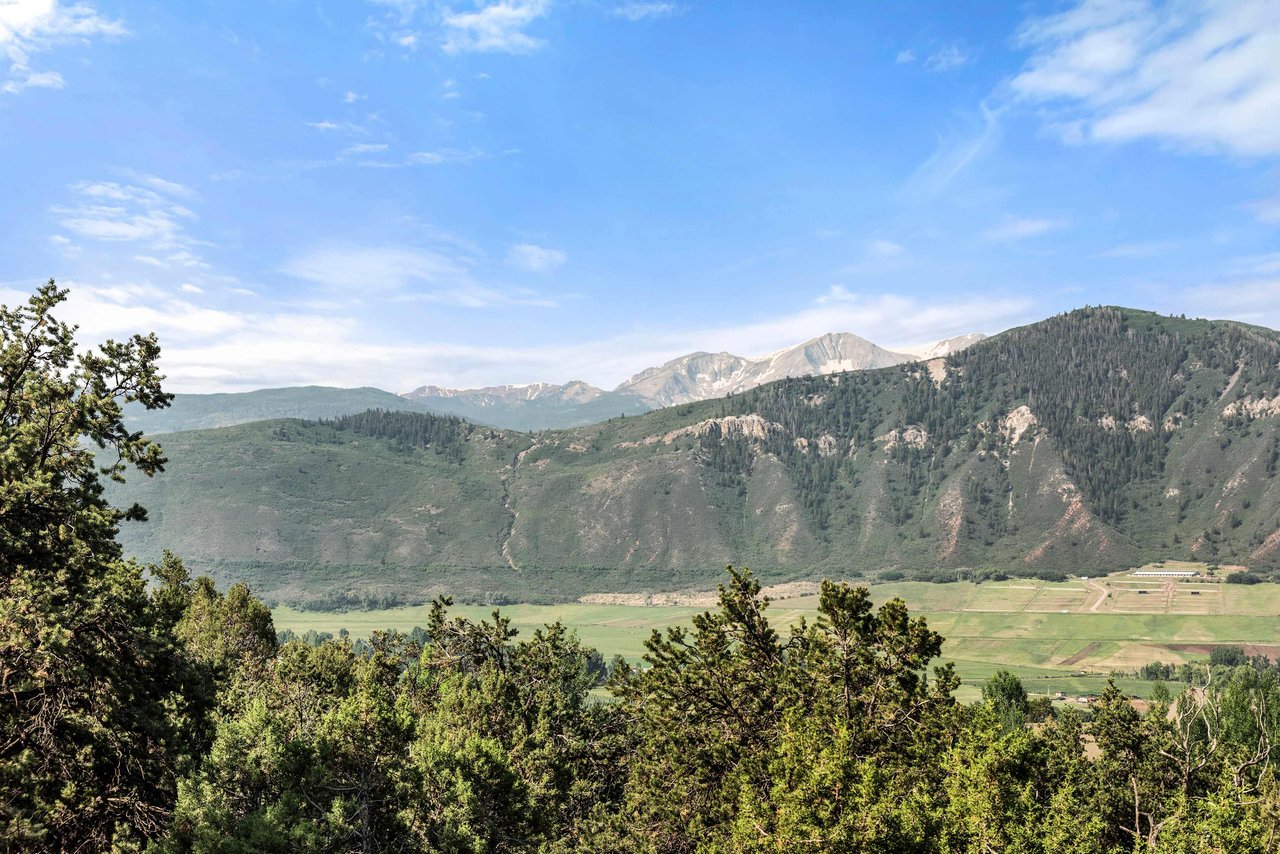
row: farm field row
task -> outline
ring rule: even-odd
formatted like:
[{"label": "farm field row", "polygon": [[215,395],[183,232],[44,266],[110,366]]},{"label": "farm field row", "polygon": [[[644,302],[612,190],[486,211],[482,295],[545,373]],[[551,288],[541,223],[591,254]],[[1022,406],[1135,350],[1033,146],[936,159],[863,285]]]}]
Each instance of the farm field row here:
[{"label": "farm field row", "polygon": [[[1127,612],[1043,606],[1090,593],[1080,581],[1055,584],[1020,580],[1006,583],[970,584],[897,583],[872,586],[872,597],[878,603],[899,596],[946,638],[943,657],[954,662],[964,683],[961,699],[976,696],[977,686],[1002,666],[1018,674],[1032,693],[1097,693],[1105,683],[1106,672],[1131,669],[1152,661],[1176,663],[1204,659],[1212,644],[1241,644],[1260,652],[1280,645],[1280,585],[1195,585],[1214,588],[1216,610]],[[576,630],[583,642],[599,649],[606,659],[619,655],[634,661],[644,654],[644,642],[653,630],[686,623],[705,608],[693,606],[642,606],[569,603],[557,605],[513,605],[500,608],[522,635],[558,619]],[[281,607],[273,612],[277,629],[329,631],[348,630],[354,637],[366,637],[374,630],[392,628],[406,631],[427,624],[428,605],[375,611],[303,612]],[[769,610],[775,623],[787,625],[816,616],[817,597],[808,596],[774,602]],[[452,612],[473,619],[488,618],[494,607],[455,605]],[[1145,696],[1153,683],[1125,679],[1125,691]],[[1143,598],[1166,600],[1163,585],[1149,585],[1160,594]],[[1113,591],[1113,599],[1126,593]]]}]

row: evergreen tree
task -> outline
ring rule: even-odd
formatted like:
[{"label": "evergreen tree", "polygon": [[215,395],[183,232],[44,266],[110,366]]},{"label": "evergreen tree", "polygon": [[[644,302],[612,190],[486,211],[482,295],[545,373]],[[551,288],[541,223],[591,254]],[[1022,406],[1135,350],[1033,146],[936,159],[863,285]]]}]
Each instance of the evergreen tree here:
[{"label": "evergreen tree", "polygon": [[94,851],[154,835],[166,828],[187,740],[171,712],[188,706],[182,694],[192,674],[171,630],[174,611],[148,596],[142,568],[123,559],[115,535],[122,520],[144,516],[140,508],[117,509],[103,500],[101,478],[121,479],[130,465],[149,476],[161,470],[165,461],[158,446],[123,425],[122,406],[133,401],[151,409],[168,405],[155,365],[160,351],[154,336],[136,336],[124,342],[109,341],[96,351],[76,352],[73,327],[56,320],[52,312],[67,296],[50,281],[19,308],[0,307],[0,847],[8,849]]}]

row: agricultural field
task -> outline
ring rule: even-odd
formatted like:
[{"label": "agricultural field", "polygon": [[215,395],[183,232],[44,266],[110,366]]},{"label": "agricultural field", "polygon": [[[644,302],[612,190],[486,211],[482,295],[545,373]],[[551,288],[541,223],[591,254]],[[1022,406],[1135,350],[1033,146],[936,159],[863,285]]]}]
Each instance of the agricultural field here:
[{"label": "agricultural field", "polygon": [[[1239,644],[1252,653],[1280,655],[1280,584],[1234,585],[1197,579],[1179,580],[1136,578],[1127,572],[1100,578],[1051,583],[1021,579],[980,584],[907,582],[874,585],[870,590],[877,604],[899,596],[945,637],[944,658],[954,662],[963,683],[961,699],[974,698],[981,683],[1000,667],[1016,672],[1031,693],[1076,695],[1101,691],[1111,670],[1130,670],[1154,661],[1177,664],[1206,659],[1213,644]],[[561,605],[507,605],[500,609],[524,635],[557,619],[576,629],[581,639],[610,658],[617,654],[636,662],[644,653],[644,642],[653,630],[684,623],[707,608],[694,605],[639,606],[635,605],[570,603]],[[355,637],[367,637],[373,630],[391,628],[406,630],[427,624],[428,605],[375,611],[303,612],[281,606],[274,613],[277,629],[330,631],[347,630]],[[773,601],[770,611],[774,622],[784,625],[815,617],[818,597],[810,595]],[[493,607],[456,605],[452,612],[475,620],[490,616]],[[1125,679],[1121,684],[1126,692],[1145,697],[1154,683]]]}]

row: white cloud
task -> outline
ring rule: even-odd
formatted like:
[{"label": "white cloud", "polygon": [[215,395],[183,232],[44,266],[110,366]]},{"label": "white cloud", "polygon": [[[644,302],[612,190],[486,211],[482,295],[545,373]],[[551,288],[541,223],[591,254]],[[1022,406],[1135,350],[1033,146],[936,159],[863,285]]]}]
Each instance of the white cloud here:
[{"label": "white cloud", "polygon": [[295,257],[281,267],[281,271],[291,276],[323,286],[338,297],[348,299],[375,296],[391,299],[438,303],[468,308],[486,308],[511,305],[554,307],[554,301],[527,289],[504,290],[477,282],[471,271],[477,263],[465,255],[451,250],[410,246],[368,246],[350,245],[319,248]]},{"label": "white cloud", "polygon": [[354,91],[347,91],[344,95],[342,101],[346,104],[353,104],[359,101],[367,98],[367,96],[359,94]]},{"label": "white cloud", "polygon": [[1020,240],[1039,236],[1066,227],[1067,223],[1059,219],[1027,217],[1010,217],[983,232],[983,236],[990,240],[1003,242]]},{"label": "white cloud", "polygon": [[64,235],[59,234],[55,234],[48,237],[49,243],[65,257],[74,257],[80,253],[82,247],[76,244],[69,238]]},{"label": "white cloud", "polygon": [[157,192],[177,197],[190,198],[196,195],[192,189],[180,183],[164,179],[157,176],[128,170],[126,174],[133,180]]},{"label": "white cloud", "polygon": [[[56,207],[52,210],[63,228],[82,237],[104,241],[137,241],[164,248],[175,248],[191,242],[184,234],[184,224],[196,218],[194,213],[167,194],[148,187],[114,182],[89,182],[85,181],[72,186],[76,201],[73,205]],[[165,185],[160,178],[146,183]]]},{"label": "white cloud", "polygon": [[[1276,274],[1280,274],[1280,252],[1267,253],[1269,254],[1247,256],[1235,259],[1227,265],[1224,271],[1225,275],[1243,278],[1254,278]],[[1276,324],[1275,328],[1280,328],[1280,324]]]},{"label": "white cloud", "polygon": [[868,254],[875,257],[891,257],[898,256],[904,253],[905,249],[901,244],[885,239],[872,239],[868,245]]},{"label": "white cloud", "polygon": [[180,290],[186,293],[197,294],[204,294],[204,289],[191,283],[185,283],[180,286]]},{"label": "white cloud", "polygon": [[1171,313],[1185,313],[1189,316],[1199,316],[1211,318],[1228,318],[1273,328],[1280,328],[1280,278],[1273,276],[1232,279],[1183,288],[1156,288],[1152,297],[1159,310]]},{"label": "white cloud", "polygon": [[15,60],[10,65],[10,78],[0,85],[0,91],[9,94],[17,94],[25,90],[37,88],[60,89],[65,88],[65,81],[61,74],[55,71],[33,72],[24,61]]},{"label": "white cloud", "polygon": [[[671,332],[654,332],[644,349],[654,354],[638,361],[643,365],[658,364],[656,346],[668,353],[662,361],[692,350],[727,351],[749,356],[771,352],[829,332],[852,332],[893,350],[921,340],[933,340],[978,330],[995,332],[1035,318],[1037,310],[1034,300],[1024,297],[1000,297],[987,294],[961,295],[951,298],[921,298],[888,293],[866,294],[836,285],[814,300],[812,306],[756,322]],[[635,350],[614,342],[630,363],[636,364]],[[631,340],[633,349],[644,338],[637,333]]]},{"label": "white cloud", "polygon": [[114,289],[109,293],[72,284],[73,320],[86,322],[88,335],[96,337],[153,329],[160,333],[167,387],[176,391],[228,391],[306,384],[355,386],[371,385],[402,392],[425,383],[459,387],[475,387],[510,382],[586,380],[610,388],[638,371],[694,350],[726,350],[746,355],[767,353],[831,331],[852,331],[890,348],[977,330],[996,331],[1034,318],[1034,303],[1024,298],[994,298],[986,294],[939,300],[887,294],[860,294],[837,288],[797,312],[741,324],[707,327],[636,329],[614,336],[568,343],[520,346],[390,340],[355,317],[303,310],[212,312],[152,290]]},{"label": "white cloud", "polygon": [[313,122],[305,122],[307,126],[323,132],[336,131],[340,131],[348,133],[361,134],[367,133],[367,131],[363,126],[348,122],[335,122],[328,120]]},{"label": "white cloud", "polygon": [[649,19],[668,17],[676,15],[684,11],[684,7],[672,2],[629,2],[613,8],[612,13],[615,17],[619,17],[634,22]]},{"label": "white cloud", "polygon": [[1261,222],[1272,225],[1280,225],[1280,196],[1260,201],[1254,203],[1249,206],[1253,211],[1257,219]]},{"label": "white cloud", "polygon": [[429,284],[459,277],[465,273],[466,266],[456,259],[439,252],[424,249],[394,246],[374,247],[349,246],[317,249],[290,260],[281,269],[285,274],[354,294],[400,290],[416,282]]},{"label": "white cloud", "polygon": [[[142,278],[139,288],[150,288],[149,275],[164,275],[170,283],[181,282],[180,289],[187,293],[207,292],[215,288],[220,293],[239,282],[233,277],[214,271],[211,264],[199,253],[209,244],[192,231],[199,224],[197,215],[187,205],[197,194],[189,187],[157,176],[125,171],[132,181],[82,181],[72,186],[69,200],[49,210],[63,231],[93,243],[96,268],[105,268],[104,278],[117,282],[135,274]],[[69,258],[83,251],[67,234],[56,233],[48,239]]]},{"label": "white cloud", "polygon": [[184,250],[180,250],[167,255],[165,261],[168,265],[182,267],[190,269],[207,269],[210,265],[201,258],[190,251]]},{"label": "white cloud", "polygon": [[403,19],[409,19],[420,5],[418,0],[368,0],[371,4],[382,6],[390,7],[398,11],[400,15]]},{"label": "white cloud", "polygon": [[457,163],[467,163],[481,158],[485,155],[479,150],[474,148],[465,150],[447,148],[433,151],[424,151],[411,153],[406,160],[408,165],[441,165]]},{"label": "white cloud", "polygon": [[561,266],[567,261],[567,254],[561,250],[551,249],[532,244],[517,244],[510,248],[507,258],[509,264],[514,267],[531,272],[538,273],[548,272]]},{"label": "white cloud", "polygon": [[1163,241],[1148,241],[1135,243],[1121,244],[1099,253],[1099,257],[1131,259],[1145,259],[1167,253],[1173,249],[1173,245]]},{"label": "white cloud", "polygon": [[897,53],[895,61],[898,64],[909,64],[914,62],[916,57],[914,51],[910,49],[903,49]]},{"label": "white cloud", "polygon": [[127,35],[128,31],[122,22],[103,17],[86,1],[67,6],[56,0],[0,0],[0,54],[8,59],[9,67],[4,77],[0,77],[0,92],[14,94],[30,88],[64,88],[65,81],[59,72],[51,70],[38,71],[31,67],[31,54],[49,51],[62,44],[79,42],[83,44],[96,37],[115,37]]},{"label": "white cloud", "polygon": [[1272,0],[1194,0],[1156,5],[1138,0],[1080,0],[1069,11],[1029,20],[1019,30],[1016,42],[1032,51],[1022,71],[1010,81],[1013,91],[1027,99],[1058,106],[1050,119],[1067,137],[1084,141],[1150,138],[1187,148],[1260,156],[1280,154],[1280,47],[1280,5]]},{"label": "white cloud", "polygon": [[357,154],[364,154],[382,152],[388,149],[388,144],[382,143],[361,143],[348,146],[343,152],[344,155]]},{"label": "white cloud", "polygon": [[970,64],[974,58],[973,54],[955,44],[945,46],[932,53],[925,61],[924,65],[927,70],[935,72],[945,72]]},{"label": "white cloud", "polygon": [[[70,298],[58,314],[59,318],[80,326],[80,339],[86,343],[111,337],[121,337],[132,333],[153,331],[165,338],[177,341],[196,341],[223,336],[245,327],[245,319],[233,313],[198,306],[165,290],[144,284],[97,285],[71,280],[60,280],[59,285],[70,289]],[[3,301],[11,300],[16,291],[0,291]]]},{"label": "white cloud", "polygon": [[442,48],[446,53],[489,52],[520,54],[532,53],[544,45],[544,41],[528,34],[525,29],[547,13],[550,4],[545,0],[499,0],[499,2],[487,3],[473,11],[459,12],[450,10],[445,13],[442,20],[445,35]]},{"label": "white cloud", "polygon": [[942,192],[974,162],[992,149],[1000,138],[999,112],[982,103],[980,107],[980,124],[952,137],[940,138],[934,153],[916,169],[902,190],[905,196],[927,197],[934,196]]}]

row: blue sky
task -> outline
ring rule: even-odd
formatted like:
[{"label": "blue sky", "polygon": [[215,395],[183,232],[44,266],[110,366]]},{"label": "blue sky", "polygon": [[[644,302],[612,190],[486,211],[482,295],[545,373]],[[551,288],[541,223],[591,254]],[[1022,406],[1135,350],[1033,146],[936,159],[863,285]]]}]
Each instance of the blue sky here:
[{"label": "blue sky", "polygon": [[73,289],[68,312],[89,339],[155,329],[173,391],[214,391],[309,383],[406,389],[425,383],[459,386],[582,379],[610,387],[642,368],[698,348],[756,355],[829,331],[851,331],[893,348],[975,330],[992,332],[1080,305],[1110,303],[1280,326],[1280,7],[1272,0],[1159,4],[1128,0],[1009,3],[630,2],[626,0],[136,2],[0,0],[0,299],[12,303],[50,275]]}]

